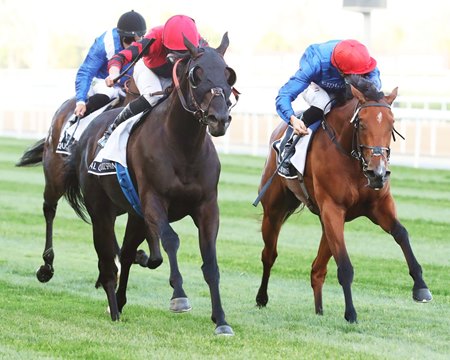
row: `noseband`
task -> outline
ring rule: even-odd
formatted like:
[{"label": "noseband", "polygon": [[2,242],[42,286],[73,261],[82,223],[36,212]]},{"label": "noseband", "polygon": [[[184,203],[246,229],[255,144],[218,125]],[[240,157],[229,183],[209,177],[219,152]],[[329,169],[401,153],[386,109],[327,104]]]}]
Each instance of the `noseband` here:
[{"label": "noseband", "polygon": [[[186,102],[185,97],[181,89],[179,81],[177,75],[177,68],[180,62],[186,58],[179,58],[175,63],[172,72],[173,82],[178,94],[178,96],[183,107],[186,111],[192,114],[200,123],[204,125],[208,125],[207,116],[208,118],[208,111],[212,101],[216,97],[221,97],[227,102],[223,89],[219,87],[214,87],[210,89],[212,95],[204,109],[203,110],[194,97],[193,91],[197,86],[188,81],[189,91],[189,96],[190,102],[195,109],[190,109]],[[231,89],[232,94],[235,96],[236,102],[227,108],[229,112],[236,104],[239,98],[239,93],[233,86]],[[188,63],[187,67],[188,71],[187,73],[188,79],[193,76],[193,72],[195,71],[195,66],[190,67],[193,58],[191,58]],[[201,51],[194,59],[194,60],[204,54]]]},{"label": "noseband", "polygon": [[[373,103],[371,104],[364,104],[358,107],[357,108],[350,122],[353,123],[354,127],[352,139],[352,147],[351,156],[352,156],[360,161],[365,172],[368,167],[368,164],[373,157],[380,156],[385,156],[386,162],[389,163],[390,153],[390,147],[378,146],[371,146],[360,143],[359,128],[360,123],[359,114],[360,110],[364,108],[371,107],[384,107],[390,109],[391,107],[390,105],[383,103]],[[366,160],[363,154],[364,149],[370,150],[370,157],[369,161]]]}]

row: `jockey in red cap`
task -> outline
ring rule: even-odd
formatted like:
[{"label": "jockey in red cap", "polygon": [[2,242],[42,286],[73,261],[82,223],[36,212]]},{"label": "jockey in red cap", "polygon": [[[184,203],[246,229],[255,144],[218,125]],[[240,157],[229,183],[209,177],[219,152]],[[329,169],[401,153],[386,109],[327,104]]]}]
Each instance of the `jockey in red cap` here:
[{"label": "jockey in red cap", "polygon": [[195,47],[207,45],[206,41],[202,39],[198,31],[194,20],[188,16],[182,15],[175,15],[168,19],[165,25],[156,27],[152,29],[139,41],[134,43],[126,49],[115,55],[108,63],[109,75],[105,80],[108,86],[114,86],[114,80],[119,74],[123,67],[137,58],[144,48],[147,48],[142,55],[142,59],[137,62],[134,69],[133,76],[141,96],[127,105],[108,128],[105,132],[104,136],[99,140],[98,144],[103,147],[113,130],[122,122],[146,110],[153,108],[163,95],[152,95],[171,85],[172,80],[171,76],[173,65],[166,56],[170,53],[181,53],[187,51],[184,41],[185,36]]},{"label": "jockey in red cap", "polygon": [[[355,74],[363,76],[375,84],[377,89],[381,89],[381,82],[376,60],[371,57],[366,47],[356,40],[333,40],[323,43],[310,45],[300,59],[300,67],[287,83],[280,88],[276,101],[276,110],[280,117],[286,122],[292,126],[294,134],[301,135],[308,134],[307,127],[319,120],[331,109],[331,99],[342,100],[346,95],[346,89],[345,76]],[[310,107],[302,114],[301,118],[297,118],[292,107],[292,102],[301,94]],[[280,169],[280,175],[289,178],[297,177],[290,173],[290,162],[287,158]],[[288,151],[286,147],[281,157]]]},{"label": "jockey in red cap", "polygon": [[187,50],[187,49],[184,43],[183,34],[194,46],[198,47],[200,40],[200,36],[196,27],[195,21],[186,16],[182,15],[175,15],[168,20],[164,26],[162,37],[163,41],[163,45],[168,49],[175,51],[183,51]]},{"label": "jockey in red cap", "polygon": [[356,74],[367,74],[374,70],[377,64],[376,60],[371,57],[366,47],[356,40],[342,40],[334,48],[331,57],[331,63],[345,75]]}]

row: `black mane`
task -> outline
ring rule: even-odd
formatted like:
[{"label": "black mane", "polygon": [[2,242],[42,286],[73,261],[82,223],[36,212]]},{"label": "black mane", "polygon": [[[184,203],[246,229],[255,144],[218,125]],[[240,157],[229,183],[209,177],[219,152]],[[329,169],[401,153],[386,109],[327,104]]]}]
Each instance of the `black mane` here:
[{"label": "black mane", "polygon": [[371,81],[360,75],[349,75],[345,77],[347,83],[353,86],[361,92],[363,93],[364,97],[368,100],[379,101],[384,95],[384,93],[378,90],[374,84]]}]

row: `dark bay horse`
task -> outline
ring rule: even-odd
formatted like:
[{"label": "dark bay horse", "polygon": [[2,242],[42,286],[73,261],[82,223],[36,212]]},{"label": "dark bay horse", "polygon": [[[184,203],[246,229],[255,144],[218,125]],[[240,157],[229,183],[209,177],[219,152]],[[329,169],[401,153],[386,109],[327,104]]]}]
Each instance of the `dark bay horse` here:
[{"label": "dark bay horse", "polygon": [[[178,312],[190,310],[190,305],[183,287],[183,279],[178,267],[177,256],[180,240],[170,224],[189,215],[198,229],[199,245],[203,262],[202,269],[205,280],[209,287],[212,305],[212,320],[216,325],[215,334],[233,335],[232,329],[226,322],[219,291],[219,270],[216,253],[216,242],[219,224],[219,214],[217,190],[220,173],[220,164],[217,153],[210,136],[223,136],[231,121],[230,110],[233,105],[230,99],[231,93],[237,94],[232,87],[236,79],[235,72],[227,66],[223,57],[229,43],[227,33],[218,48],[196,48],[185,38],[185,42],[190,55],[175,62],[173,76],[174,89],[170,95],[150,112],[131,133],[127,146],[127,165],[141,204],[144,222],[124,197],[115,176],[95,176],[86,172],[97,152],[97,139],[101,137],[107,125],[114,120],[114,114],[103,113],[92,122],[83,134],[68,160],[66,178],[66,197],[78,215],[83,216],[86,209],[92,222],[95,248],[98,256],[99,277],[97,283],[106,292],[112,321],[118,320],[126,301],[126,290],[130,267],[134,259],[137,248],[146,235],[151,239],[151,256],[159,257],[159,238],[168,256],[170,267],[170,284],[174,290],[169,309]],[[116,294],[117,267],[114,261],[114,223],[117,216],[127,211],[130,216],[120,255],[121,271]]]},{"label": "dark bay horse", "polygon": [[[412,292],[414,300],[421,302],[431,301],[432,297],[422,277],[422,270],[412,250],[407,231],[398,220],[394,201],[390,192],[389,179],[390,172],[388,168],[391,138],[394,134],[394,117],[390,107],[397,95],[397,89],[387,96],[377,92],[370,83],[366,83],[359,77],[351,78],[353,98],[344,105],[331,110],[314,136],[308,155],[302,184],[298,179],[287,180],[277,175],[261,199],[263,207],[262,234],[264,245],[262,253],[263,272],[262,281],[256,298],[257,306],[265,306],[268,301],[267,289],[271,269],[277,257],[277,242],[281,226],[300,205],[307,205],[313,213],[319,216],[322,227],[322,235],[317,256],[312,264],[311,283],[314,295],[316,314],[323,314],[322,289],[327,271],[328,260],[333,256],[337,265],[338,280],[343,289],[345,300],[345,319],[351,323],[357,321],[357,315],[352,300],[351,287],[354,271],[344,242],[344,223],[364,215],[392,236],[402,249],[414,284]],[[276,153],[272,150],[268,156],[262,176],[260,188],[269,180],[276,168]],[[281,137],[287,126],[283,121],[272,133],[271,142]],[[302,190],[303,184],[307,191]],[[361,91],[357,87],[366,89]]]},{"label": "dark bay horse", "polygon": [[[43,209],[46,225],[46,233],[44,250],[42,255],[44,262],[36,272],[37,279],[41,282],[47,282],[52,278],[54,273],[53,224],[57,209],[58,202],[64,193],[63,172],[64,159],[66,156],[56,152],[61,133],[70,118],[74,112],[76,104],[75,97],[67,100],[58,108],[53,117],[51,123],[47,136],[41,139],[28,149],[24,153],[16,165],[20,167],[42,164],[44,173],[45,181]],[[120,98],[114,107],[118,107],[126,104],[138,96],[136,87],[131,78],[127,83],[125,99]]]}]

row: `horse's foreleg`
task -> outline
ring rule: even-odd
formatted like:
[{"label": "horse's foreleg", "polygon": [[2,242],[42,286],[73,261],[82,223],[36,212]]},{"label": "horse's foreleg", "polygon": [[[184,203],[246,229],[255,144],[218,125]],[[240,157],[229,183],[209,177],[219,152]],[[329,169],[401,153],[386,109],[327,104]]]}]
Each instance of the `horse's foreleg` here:
[{"label": "horse's foreleg", "polygon": [[378,223],[386,232],[390,233],[402,250],[408,265],[409,273],[415,282],[412,290],[414,300],[420,302],[430,302],[433,298],[422,276],[422,268],[414,255],[409,238],[408,232],[404,226],[396,219],[392,217],[395,221],[383,221],[383,217]]},{"label": "horse's foreleg", "polygon": [[170,271],[169,283],[173,290],[173,294],[170,303],[170,310],[174,312],[185,312],[191,310],[191,306],[188,298],[183,288],[183,279],[178,267],[177,254],[180,243],[179,237],[167,221],[160,226],[160,236],[162,245],[168,256]]},{"label": "horse's foreleg", "polygon": [[161,265],[163,261],[160,248],[159,237],[155,234],[148,232],[147,231],[146,237],[148,245],[149,245],[150,255],[147,260],[146,266],[151,269],[155,269]]},{"label": "horse's foreleg", "polygon": [[422,276],[422,269],[414,254],[409,240],[409,236],[406,229],[397,219],[395,213],[395,206],[392,198],[389,197],[384,205],[378,205],[376,208],[373,221],[381,226],[386,232],[390,233],[401,248],[408,266],[410,275],[413,279],[414,283],[412,291],[414,300],[420,302],[428,302],[432,300],[432,296]]},{"label": "horse's foreleg", "polygon": [[315,309],[316,314],[323,315],[322,294],[322,290],[325,279],[327,272],[327,265],[332,255],[331,251],[328,244],[327,239],[323,233],[322,236],[317,255],[315,259],[312,264],[311,275],[311,285],[314,293]]},{"label": "horse's foreleg", "polygon": [[337,264],[337,274],[338,280],[343,289],[345,301],[345,318],[348,322],[353,323],[357,322],[357,314],[353,304],[351,288],[354,272],[346,247],[344,239],[344,213],[342,209],[331,203],[327,203],[321,207],[321,219],[323,230],[327,239],[330,250]]},{"label": "horse's foreleg", "polygon": [[408,265],[410,275],[413,279],[414,283],[413,288],[413,300],[420,302],[428,302],[432,300],[432,296],[422,276],[422,269],[420,265],[416,259],[410,244],[408,233],[406,229],[400,222],[396,221],[391,231],[391,235],[393,236],[395,240],[400,246],[404,254],[406,261]]},{"label": "horse's foreleg", "polygon": [[212,312],[211,319],[216,325],[215,334],[220,335],[232,335],[234,334],[232,329],[225,320],[225,314],[222,307],[219,286],[220,276],[216,251],[216,242],[219,226],[219,212],[216,200],[204,205],[199,211],[199,215],[194,218],[194,221],[199,230],[199,242],[200,250],[203,262],[202,266],[202,270],[204,278],[209,287],[212,307]]}]

